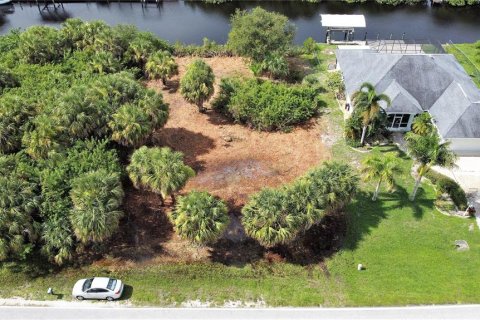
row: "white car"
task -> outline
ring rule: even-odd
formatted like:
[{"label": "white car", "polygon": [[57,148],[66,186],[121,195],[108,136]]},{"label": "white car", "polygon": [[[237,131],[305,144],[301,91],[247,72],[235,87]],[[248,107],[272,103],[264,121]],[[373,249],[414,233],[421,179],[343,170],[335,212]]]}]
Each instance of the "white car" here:
[{"label": "white car", "polygon": [[77,281],[73,288],[72,292],[72,296],[78,300],[91,299],[105,299],[111,301],[120,298],[123,292],[124,286],[121,280],[111,278],[103,277],[93,277],[95,278],[82,279]]}]

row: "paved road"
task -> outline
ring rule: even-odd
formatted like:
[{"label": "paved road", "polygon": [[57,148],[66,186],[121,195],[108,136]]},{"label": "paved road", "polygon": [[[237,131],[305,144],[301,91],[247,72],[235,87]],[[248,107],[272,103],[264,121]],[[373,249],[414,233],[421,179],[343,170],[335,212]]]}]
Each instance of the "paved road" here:
[{"label": "paved road", "polygon": [[0,319],[4,320],[31,319],[41,320],[70,319],[80,320],[87,319],[187,319],[197,320],[201,319],[216,320],[257,319],[255,320],[270,319],[280,320],[285,319],[291,320],[310,319],[354,319],[380,319],[384,320],[399,319],[419,319],[423,320],[432,319],[480,319],[480,305],[459,305],[455,306],[396,307],[392,308],[273,308],[246,309],[208,308],[138,308],[116,307],[42,307],[6,306],[0,307]]}]

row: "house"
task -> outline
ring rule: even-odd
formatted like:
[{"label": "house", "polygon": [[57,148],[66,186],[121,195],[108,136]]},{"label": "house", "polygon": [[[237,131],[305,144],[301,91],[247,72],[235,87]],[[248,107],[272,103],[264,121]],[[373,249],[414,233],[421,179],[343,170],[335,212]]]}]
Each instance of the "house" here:
[{"label": "house", "polygon": [[374,85],[377,92],[387,94],[392,102],[391,106],[382,105],[388,116],[387,128],[391,131],[409,132],[414,117],[423,112],[429,112],[435,124],[442,139],[451,141],[451,149],[461,156],[480,156],[480,90],[452,55],[446,54],[417,54],[381,53],[368,49],[338,49],[336,53],[337,57],[337,68],[342,71],[346,89],[347,102],[351,103],[351,95],[357,91],[362,83],[368,82]]}]

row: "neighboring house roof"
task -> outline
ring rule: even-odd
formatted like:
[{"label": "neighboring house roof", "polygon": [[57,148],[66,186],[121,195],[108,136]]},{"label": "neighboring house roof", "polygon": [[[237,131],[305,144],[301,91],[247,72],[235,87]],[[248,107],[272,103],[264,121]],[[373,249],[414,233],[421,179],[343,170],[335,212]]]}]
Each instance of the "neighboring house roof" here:
[{"label": "neighboring house roof", "polygon": [[[387,111],[392,112],[419,113],[427,110],[434,119],[442,138],[480,138],[480,90],[452,55],[444,54],[439,55],[379,53],[372,50],[337,50],[337,61],[343,74],[347,94],[351,96],[365,81],[374,85],[377,91],[387,94],[393,102]],[[387,107],[383,103],[382,107]]]}]

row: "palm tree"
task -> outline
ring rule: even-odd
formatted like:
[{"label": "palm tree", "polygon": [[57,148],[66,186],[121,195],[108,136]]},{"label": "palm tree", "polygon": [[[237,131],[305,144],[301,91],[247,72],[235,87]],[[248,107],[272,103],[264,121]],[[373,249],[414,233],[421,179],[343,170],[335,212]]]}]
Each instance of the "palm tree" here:
[{"label": "palm tree", "polygon": [[417,134],[422,135],[427,135],[432,133],[436,130],[433,124],[431,115],[427,112],[425,112],[421,114],[416,116],[413,121],[412,126],[412,131]]},{"label": "palm tree", "polygon": [[193,169],[183,163],[183,154],[179,152],[175,152],[166,147],[162,148],[148,148],[144,146],[135,151],[132,156],[130,164],[127,167],[127,172],[132,182],[136,188],[143,187],[159,195],[162,207],[164,204],[164,199],[170,194],[173,203],[175,201],[174,193],[184,187],[189,178],[195,175]]},{"label": "palm tree", "polygon": [[381,110],[380,102],[382,101],[386,103],[388,108],[391,103],[390,99],[387,95],[383,94],[377,94],[373,85],[369,83],[363,83],[358,91],[355,92],[352,96],[352,101],[355,108],[361,113],[362,121],[362,129],[361,144],[364,144],[365,137],[368,125],[376,118]]},{"label": "palm tree", "polygon": [[180,197],[175,209],[170,216],[172,222],[180,237],[187,239],[193,243],[203,245],[217,240],[222,234],[228,225],[229,219],[227,207],[223,201],[214,197],[207,192],[192,191],[185,196]]},{"label": "palm tree", "polygon": [[289,70],[288,62],[286,60],[282,55],[276,54],[269,54],[264,59],[261,64],[262,69],[267,72],[268,76],[272,78],[285,78],[288,76]]},{"label": "palm tree", "polygon": [[400,163],[396,154],[391,152],[383,154],[376,149],[372,154],[366,157],[363,161],[363,165],[362,172],[366,181],[370,181],[373,180],[377,182],[376,188],[372,198],[373,202],[377,199],[382,182],[385,181],[388,190],[393,190],[395,186],[395,182],[394,177],[402,172],[399,166]]},{"label": "palm tree", "polygon": [[64,130],[55,119],[52,119],[48,114],[41,114],[33,120],[34,129],[25,132],[22,138],[22,143],[26,148],[25,150],[33,159],[46,158],[49,153],[59,148],[60,145],[57,139],[58,133]]},{"label": "palm tree", "polygon": [[196,104],[200,112],[205,112],[205,108],[203,106],[204,102],[210,98],[213,94],[214,90],[213,83],[214,85],[214,75],[211,67],[202,60],[198,59],[188,66],[187,70],[180,83],[180,89],[181,93],[186,100],[191,103]]},{"label": "palm tree", "polygon": [[78,239],[84,243],[89,241],[100,242],[108,238],[118,229],[119,221],[123,214],[119,209],[122,203],[124,194],[119,176],[113,173],[109,173],[104,170],[99,170],[84,174],[72,180],[72,188],[70,194],[73,204],[73,208],[70,213],[70,219],[74,232]]},{"label": "palm tree", "polygon": [[135,64],[140,66],[143,65],[148,58],[154,50],[154,46],[150,40],[144,38],[136,37],[129,45],[126,55],[128,59],[135,63]]},{"label": "palm tree", "polygon": [[161,79],[164,86],[166,85],[167,79],[174,75],[178,74],[178,66],[169,51],[158,51],[151,55],[148,59],[145,65],[145,70],[148,75],[149,79]]},{"label": "palm tree", "polygon": [[149,120],[149,117],[142,109],[135,105],[128,103],[123,105],[122,105],[112,117],[112,119],[108,124],[112,131],[112,139],[122,145],[127,146],[137,146],[143,143],[152,132],[152,124]]},{"label": "palm tree", "polygon": [[288,211],[288,201],[284,190],[272,189],[267,188],[254,195],[242,209],[242,223],[245,229],[246,234],[255,239],[265,246],[274,246],[278,244],[285,244],[293,240],[300,230],[302,223],[302,217],[294,214]]},{"label": "palm tree", "polygon": [[414,188],[410,198],[412,201],[414,200],[422,178],[430,169],[433,165],[450,168],[455,166],[456,156],[449,148],[450,143],[449,141],[441,142],[438,135],[435,131],[425,136],[409,132],[405,135],[406,145],[409,154],[418,162],[419,166],[417,170],[417,176]]}]

